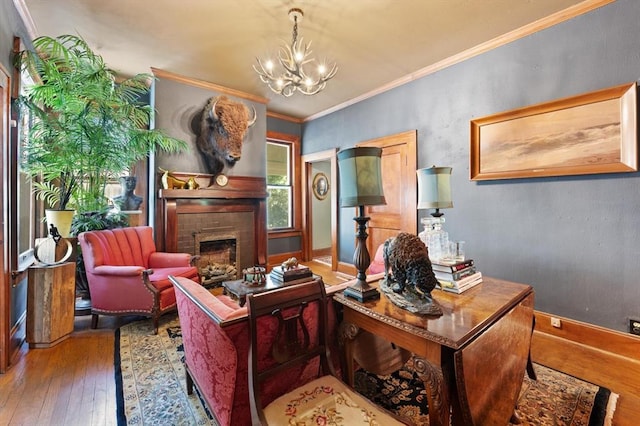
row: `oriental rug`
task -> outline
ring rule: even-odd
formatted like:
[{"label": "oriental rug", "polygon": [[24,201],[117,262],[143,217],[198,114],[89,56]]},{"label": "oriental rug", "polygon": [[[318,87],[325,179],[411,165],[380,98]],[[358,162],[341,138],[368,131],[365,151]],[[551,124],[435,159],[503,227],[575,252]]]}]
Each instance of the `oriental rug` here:
[{"label": "oriental rug", "polygon": [[[143,320],[130,323],[117,329],[115,359],[118,425],[217,425],[196,393],[187,396],[183,360],[183,351],[180,326],[176,313],[161,317],[158,334],[154,335],[151,320]],[[525,377],[517,408],[517,412],[525,425],[589,426],[610,425],[617,399],[617,395],[601,387],[536,364],[537,382]],[[402,369],[388,376],[376,376],[361,370],[356,372],[355,386],[358,391],[377,403],[395,412],[415,425],[429,425],[425,392],[421,382],[412,370],[412,359]]]}]

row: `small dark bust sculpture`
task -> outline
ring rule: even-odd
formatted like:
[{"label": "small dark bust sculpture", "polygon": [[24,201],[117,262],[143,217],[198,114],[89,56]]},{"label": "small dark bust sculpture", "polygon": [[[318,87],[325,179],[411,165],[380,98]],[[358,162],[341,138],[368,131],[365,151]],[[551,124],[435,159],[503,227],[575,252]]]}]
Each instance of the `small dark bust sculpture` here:
[{"label": "small dark bust sculpture", "polygon": [[138,210],[142,202],[142,197],[135,195],[133,192],[136,186],[137,180],[136,176],[124,176],[120,178],[120,184],[122,188],[122,193],[113,199],[114,203],[118,207],[120,211],[133,211]]},{"label": "small dark bust sculpture", "polygon": [[381,284],[381,289],[393,303],[412,312],[431,315],[442,315],[441,307],[432,299],[431,292],[437,285],[437,280],[433,272],[427,248],[417,235],[406,233],[400,233],[395,237],[389,238],[384,244],[383,256],[385,265],[385,276]]}]

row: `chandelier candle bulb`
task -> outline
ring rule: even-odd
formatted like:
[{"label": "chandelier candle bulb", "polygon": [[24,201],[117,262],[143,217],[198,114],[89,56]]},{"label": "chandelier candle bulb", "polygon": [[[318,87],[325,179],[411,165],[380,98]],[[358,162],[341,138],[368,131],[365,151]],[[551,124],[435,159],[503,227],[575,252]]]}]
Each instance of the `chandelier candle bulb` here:
[{"label": "chandelier candle bulb", "polygon": [[277,61],[282,71],[279,75],[274,75],[276,64],[269,59],[263,62],[256,57],[257,65],[252,65],[262,81],[275,93],[290,97],[297,91],[305,95],[314,95],[324,89],[327,81],[334,77],[337,72],[337,67],[335,63],[328,67],[323,63],[319,63],[316,70],[309,73],[304,69],[305,64],[314,67],[317,62],[315,58],[311,57],[311,42],[304,44],[302,37],[298,40],[298,24],[304,15],[302,9],[294,8],[289,11],[289,17],[294,24],[291,44],[282,46],[277,57]]}]

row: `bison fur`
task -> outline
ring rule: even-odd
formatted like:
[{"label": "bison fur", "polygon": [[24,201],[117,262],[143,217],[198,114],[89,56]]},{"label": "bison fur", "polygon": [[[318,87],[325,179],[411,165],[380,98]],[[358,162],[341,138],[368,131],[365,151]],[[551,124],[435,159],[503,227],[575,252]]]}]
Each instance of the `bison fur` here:
[{"label": "bison fur", "polygon": [[242,145],[248,128],[256,122],[256,111],[252,107],[253,117],[249,117],[250,111],[248,107],[242,103],[233,101],[224,96],[210,98],[201,113],[196,145],[203,156],[209,172],[215,176],[222,172],[225,166],[232,167],[241,159]]},{"label": "bison fur", "polygon": [[[433,272],[431,263],[428,254],[428,249],[419,237],[415,235],[407,233],[401,233],[396,236],[388,239],[384,242],[383,256],[385,267],[385,279],[393,283],[390,288],[396,293],[402,293],[407,289],[411,291],[417,290],[423,299],[431,300],[431,291],[437,286],[437,280]],[[389,280],[389,272],[390,268],[393,279]]]}]

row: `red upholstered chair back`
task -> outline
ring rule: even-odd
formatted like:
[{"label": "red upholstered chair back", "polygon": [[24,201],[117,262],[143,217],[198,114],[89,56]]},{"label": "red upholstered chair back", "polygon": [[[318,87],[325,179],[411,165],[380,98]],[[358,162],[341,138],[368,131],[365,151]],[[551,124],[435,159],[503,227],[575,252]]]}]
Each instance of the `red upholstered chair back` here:
[{"label": "red upholstered chair back", "polygon": [[92,262],[86,265],[87,269],[92,269],[98,266],[106,265],[119,266],[140,266],[146,269],[149,268],[149,256],[156,251],[152,228],[148,226],[140,226],[90,232],[85,232],[85,238],[90,244],[92,252],[92,256],[84,256],[86,262]]}]

